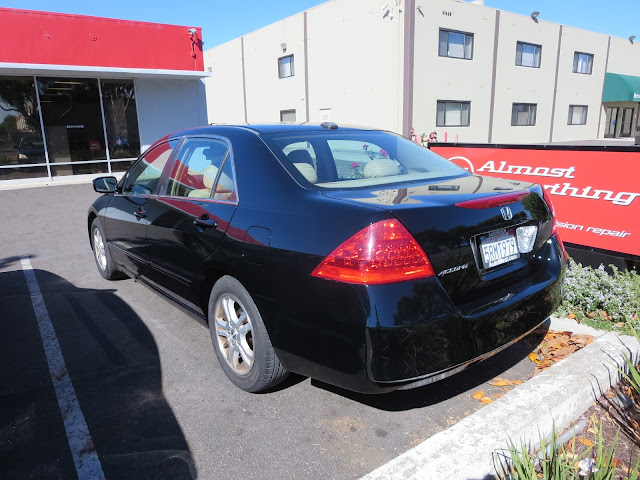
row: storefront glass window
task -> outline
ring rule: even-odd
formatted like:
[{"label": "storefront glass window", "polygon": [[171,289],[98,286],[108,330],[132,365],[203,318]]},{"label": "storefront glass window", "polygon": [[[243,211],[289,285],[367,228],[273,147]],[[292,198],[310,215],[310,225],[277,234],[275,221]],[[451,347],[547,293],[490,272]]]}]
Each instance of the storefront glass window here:
[{"label": "storefront glass window", "polygon": [[40,118],[37,106],[36,94],[32,77],[8,77],[0,76],[0,180],[27,178],[47,175],[46,167],[31,167],[32,164],[46,164],[44,145],[41,135]]},{"label": "storefront glass window", "polygon": [[111,160],[123,158],[137,158],[140,153],[140,143],[137,118],[136,102],[133,81],[113,80],[101,80],[101,85],[110,158]]},{"label": "storefront glass window", "polygon": [[[37,80],[49,158],[51,164],[106,160],[106,153],[97,79],[57,78],[39,78]],[[93,173],[105,173],[101,163],[94,167],[67,165],[66,168],[52,168],[52,175],[63,175]]]}]

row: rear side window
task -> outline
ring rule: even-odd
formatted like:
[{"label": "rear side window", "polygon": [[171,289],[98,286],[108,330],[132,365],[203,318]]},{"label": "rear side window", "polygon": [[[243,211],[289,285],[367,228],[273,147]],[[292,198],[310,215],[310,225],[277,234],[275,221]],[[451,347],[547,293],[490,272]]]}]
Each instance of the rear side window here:
[{"label": "rear side window", "polygon": [[208,199],[212,198],[226,200],[230,198],[235,198],[235,184],[233,180],[233,172],[228,144],[222,140],[206,138],[187,138],[181,147],[172,166],[166,187],[165,194],[171,196]]},{"label": "rear side window", "polygon": [[175,140],[158,145],[144,154],[138,162],[134,164],[126,176],[123,188],[123,193],[136,195],[155,194],[158,188],[161,175],[174,148],[179,141]]},{"label": "rear side window", "polygon": [[261,135],[264,141],[281,161],[282,165],[303,185],[314,185],[318,188],[336,188],[343,189],[383,185],[407,181],[440,179],[468,175],[466,171],[431,151],[397,135],[386,132],[361,130],[323,131],[315,130]]}]

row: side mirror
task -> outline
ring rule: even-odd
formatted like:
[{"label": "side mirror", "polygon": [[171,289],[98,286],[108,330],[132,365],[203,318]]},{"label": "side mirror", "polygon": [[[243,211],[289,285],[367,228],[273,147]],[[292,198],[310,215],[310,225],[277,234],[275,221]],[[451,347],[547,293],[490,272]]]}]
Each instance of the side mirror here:
[{"label": "side mirror", "polygon": [[92,180],[94,190],[98,193],[113,193],[116,191],[117,179],[112,176],[107,176],[103,177],[99,177]]}]

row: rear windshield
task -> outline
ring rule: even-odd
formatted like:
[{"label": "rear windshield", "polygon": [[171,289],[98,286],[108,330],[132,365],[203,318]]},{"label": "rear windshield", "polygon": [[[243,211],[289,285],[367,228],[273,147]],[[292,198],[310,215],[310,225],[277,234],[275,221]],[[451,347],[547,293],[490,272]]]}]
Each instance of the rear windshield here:
[{"label": "rear windshield", "polygon": [[401,182],[440,179],[468,175],[466,171],[433,152],[402,137],[387,132],[375,131],[335,131],[326,131],[292,132],[261,135],[264,141],[293,176],[303,185],[312,185],[318,188],[333,188],[344,189],[384,185]]}]

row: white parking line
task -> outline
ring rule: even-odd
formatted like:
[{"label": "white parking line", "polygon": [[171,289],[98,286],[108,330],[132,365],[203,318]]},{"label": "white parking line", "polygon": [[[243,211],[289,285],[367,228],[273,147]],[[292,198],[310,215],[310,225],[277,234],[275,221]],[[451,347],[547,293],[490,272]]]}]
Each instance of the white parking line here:
[{"label": "white parking line", "polygon": [[65,430],[79,480],[96,480],[105,478],[100,461],[97,454],[87,425],[66,367],[59,343],[37,281],[30,262],[29,257],[21,257],[22,268],[26,279],[45,352],[60,411],[63,419]]}]

